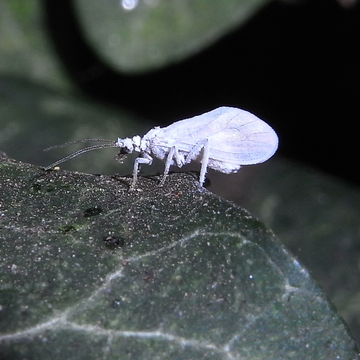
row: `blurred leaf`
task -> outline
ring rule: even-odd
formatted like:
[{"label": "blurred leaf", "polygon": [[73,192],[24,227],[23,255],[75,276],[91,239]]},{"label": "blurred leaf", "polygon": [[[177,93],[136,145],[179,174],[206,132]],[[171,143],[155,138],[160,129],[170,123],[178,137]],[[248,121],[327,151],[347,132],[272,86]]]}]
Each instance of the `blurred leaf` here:
[{"label": "blurred leaf", "polygon": [[198,0],[124,0],[118,1],[108,0],[99,2],[95,0],[76,0],[77,12],[83,26],[84,33],[94,49],[105,61],[122,70],[131,71],[140,71],[161,66],[170,63],[181,60],[203,49],[233,29],[241,25],[253,15],[259,8],[269,1],[267,0],[229,0],[225,1],[217,0],[210,1]]},{"label": "blurred leaf", "polygon": [[70,85],[67,81],[66,76],[61,68],[57,58],[47,37],[40,0],[30,0],[26,1],[18,0],[0,0],[0,31],[1,35],[0,42],[0,70],[1,74],[10,74],[37,82],[51,84],[51,86],[70,89]]},{"label": "blurred leaf", "polygon": [[199,187],[192,174],[172,174],[163,188],[158,187],[158,178],[141,178],[138,191],[128,192],[129,178],[98,176],[60,171],[44,172],[32,166],[3,159],[0,174],[2,196],[0,200],[1,218],[0,333],[0,348],[2,356],[8,359],[41,358],[62,359],[250,359],[359,359],[353,344],[341,320],[305,270],[264,226],[247,212]]},{"label": "blurred leaf", "polygon": [[[0,150],[17,159],[39,165],[45,166],[74,151],[86,145],[80,144],[46,152],[42,149],[61,143],[88,138],[101,138],[115,140],[119,137],[132,136],[150,129],[152,125],[139,125],[139,119],[132,114],[95,103],[80,97],[62,92],[28,81],[9,76],[5,77],[0,77]],[[119,170],[124,174],[130,171],[132,166],[131,159],[120,166],[113,158],[117,153],[116,149],[103,149],[97,152],[84,155],[64,164],[64,168],[86,171],[113,173]]]},{"label": "blurred leaf", "polygon": [[[78,16],[83,26],[85,36],[104,60],[124,71],[138,71],[152,68],[183,59],[201,50],[244,22],[269,0],[255,0],[203,1],[199,0],[185,1],[163,0],[83,1],[77,0],[75,4],[78,10]],[[44,20],[43,3],[39,0],[0,0],[0,28],[1,32],[0,73],[20,76],[56,87],[69,89],[70,85],[50,42]]]}]

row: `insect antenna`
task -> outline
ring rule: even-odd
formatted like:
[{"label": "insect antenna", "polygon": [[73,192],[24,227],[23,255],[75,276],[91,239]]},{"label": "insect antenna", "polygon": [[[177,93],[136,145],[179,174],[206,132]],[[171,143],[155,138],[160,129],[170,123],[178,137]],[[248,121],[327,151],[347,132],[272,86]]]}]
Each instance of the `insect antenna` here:
[{"label": "insect antenna", "polygon": [[119,147],[117,146],[115,141],[110,140],[96,139],[86,139],[82,140],[76,141],[66,143],[61,145],[56,145],[48,148],[43,151],[47,151],[54,148],[60,148],[65,146],[83,142],[92,141],[97,141],[106,142],[106,143],[95,145],[81,149],[67,156],[62,158],[55,162],[44,168],[44,170],[48,170],[56,166],[77,156],[84,153],[94,150],[104,148],[112,148]]},{"label": "insect antenna", "polygon": [[79,140],[67,142],[63,144],[55,145],[52,146],[45,149],[44,150],[44,151],[48,151],[57,148],[62,148],[66,146],[80,143],[87,142],[101,142],[105,144],[108,143],[114,143],[114,141],[113,140],[105,139],[81,139],[83,140]]}]

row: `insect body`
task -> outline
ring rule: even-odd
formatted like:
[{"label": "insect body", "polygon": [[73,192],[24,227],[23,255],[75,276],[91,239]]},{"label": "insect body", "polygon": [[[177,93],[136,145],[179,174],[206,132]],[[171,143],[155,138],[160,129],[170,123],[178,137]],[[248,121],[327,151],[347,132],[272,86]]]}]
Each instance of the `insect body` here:
[{"label": "insect body", "polygon": [[139,152],[139,156],[135,159],[131,189],[135,187],[140,164],[151,165],[154,156],[165,161],[164,175],[159,185],[163,184],[169,172],[171,164],[180,167],[193,161],[201,161],[201,168],[199,180],[200,186],[204,183],[206,171],[208,167],[227,174],[237,172],[242,165],[247,165],[261,163],[267,160],[276,152],[278,145],[278,138],[275,132],[268,124],[249,112],[234,107],[220,107],[209,112],[187,119],[176,122],[164,128],[156,127],[152,129],[142,137],[137,135],[131,138],[120,138],[116,141],[97,139],[87,139],[59,145],[49,148],[60,147],[80,142],[93,141],[101,142],[101,144],[82,149],[50,165],[44,169],[49,169],[59,164],[85,152],[101,148],[114,147],[120,147],[120,157],[133,152]]}]

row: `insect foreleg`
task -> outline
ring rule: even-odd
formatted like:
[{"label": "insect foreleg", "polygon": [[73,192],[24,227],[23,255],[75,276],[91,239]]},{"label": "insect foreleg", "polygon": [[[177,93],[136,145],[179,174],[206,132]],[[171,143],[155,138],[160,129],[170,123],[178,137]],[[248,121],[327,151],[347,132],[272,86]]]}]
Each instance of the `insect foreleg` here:
[{"label": "insect foreleg", "polygon": [[144,153],[140,155],[142,156],[136,158],[134,163],[133,174],[133,178],[132,183],[130,187],[130,190],[134,190],[137,181],[137,177],[140,165],[142,164],[151,165],[153,160],[153,158],[149,155],[145,153]]},{"label": "insect foreleg", "polygon": [[185,164],[187,164],[198,157],[199,154],[202,150],[201,163],[201,169],[199,178],[199,182],[201,186],[202,186],[205,180],[205,176],[209,159],[209,148],[210,150],[209,140],[205,138],[198,142],[190,151],[186,157],[185,162]]}]

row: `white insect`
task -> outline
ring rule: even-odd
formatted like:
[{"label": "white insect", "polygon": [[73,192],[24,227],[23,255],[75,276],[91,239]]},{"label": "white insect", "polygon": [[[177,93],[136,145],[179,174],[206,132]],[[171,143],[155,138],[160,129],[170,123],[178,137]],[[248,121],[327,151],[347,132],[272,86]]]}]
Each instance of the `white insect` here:
[{"label": "white insect", "polygon": [[205,180],[205,175],[208,167],[226,174],[237,172],[244,165],[257,164],[266,161],[276,152],[278,145],[278,138],[276,133],[268,124],[249,112],[234,107],[220,107],[209,112],[187,119],[176,122],[164,128],[156,127],[152,129],[142,137],[138,135],[131,138],[119,138],[115,141],[99,139],[85,139],[51,147],[45,150],[81,142],[95,141],[103,143],[82,149],[59,160],[44,169],[48,170],[59,164],[91,150],[111,147],[120,148],[119,158],[121,159],[134,151],[140,153],[134,163],[132,183],[130,189],[135,189],[140,164],[151,165],[154,157],[165,161],[165,169],[160,185],[164,184],[171,165],[175,165],[180,168],[192,161],[201,161],[201,167],[199,181],[201,187]]}]

